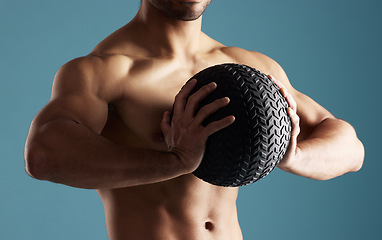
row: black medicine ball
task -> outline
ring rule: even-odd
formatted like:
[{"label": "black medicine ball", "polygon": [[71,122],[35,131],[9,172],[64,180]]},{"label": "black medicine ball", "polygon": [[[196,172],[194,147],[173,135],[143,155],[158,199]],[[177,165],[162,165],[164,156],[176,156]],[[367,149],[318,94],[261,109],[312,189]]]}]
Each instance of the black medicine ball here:
[{"label": "black medicine ball", "polygon": [[224,97],[230,97],[229,105],[217,111],[205,120],[204,125],[231,115],[235,115],[235,123],[215,133],[208,138],[204,156],[201,165],[192,173],[197,177],[214,185],[235,187],[252,183],[264,177],[275,168],[284,155],[289,143],[291,128],[291,122],[286,110],[288,106],[286,99],[282,95],[277,85],[264,74],[257,70],[248,66],[237,64],[221,64],[202,70],[190,79],[197,79],[197,83],[190,95],[194,93],[203,86],[211,82],[217,82],[217,88],[200,102],[199,108],[217,99]]}]

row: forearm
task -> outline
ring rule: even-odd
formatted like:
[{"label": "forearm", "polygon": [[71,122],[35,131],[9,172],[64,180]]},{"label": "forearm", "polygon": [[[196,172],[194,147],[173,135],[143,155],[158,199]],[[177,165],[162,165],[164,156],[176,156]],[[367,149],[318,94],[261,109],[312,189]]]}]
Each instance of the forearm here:
[{"label": "forearm", "polygon": [[356,171],[360,169],[362,165],[364,154],[364,149],[362,144],[358,139],[354,130],[349,124],[342,120],[331,118],[327,118],[319,124],[307,138],[297,142],[296,158],[290,159],[290,162],[280,164],[280,168],[289,172],[306,177],[319,180],[324,180],[336,177],[351,171]]},{"label": "forearm", "polygon": [[32,128],[27,140],[25,154],[27,172],[34,177],[43,180],[47,180],[75,187],[92,189],[107,188],[118,188],[153,183],[167,180],[184,174],[184,170],[180,162],[176,156],[170,153],[144,149],[140,149],[118,145],[101,136],[84,126],[68,120],[55,120],[37,128]]}]

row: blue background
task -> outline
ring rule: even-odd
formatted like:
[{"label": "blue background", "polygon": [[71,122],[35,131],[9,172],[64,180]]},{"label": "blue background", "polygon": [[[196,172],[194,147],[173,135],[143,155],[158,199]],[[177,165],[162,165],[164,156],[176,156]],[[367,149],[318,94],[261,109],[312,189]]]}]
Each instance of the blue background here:
[{"label": "blue background", "polygon": [[[381,108],[380,91],[382,87],[380,74],[382,49],[382,19],[381,15],[382,3],[377,0],[322,0],[318,1],[296,0],[214,0],[205,13],[203,29],[206,33],[224,44],[262,52],[278,61],[287,73],[294,87],[313,98],[339,118],[345,119],[354,126],[366,149],[365,163],[360,172],[347,174],[329,181],[315,181],[290,174],[277,169],[264,179],[254,184],[241,188],[238,201],[239,219],[245,239],[378,239],[381,231],[382,197],[379,174],[382,164],[379,154],[381,129]],[[102,204],[95,190],[84,190],[32,179],[24,173],[23,151],[25,139],[31,120],[49,99],[53,77],[60,66],[71,59],[87,54],[95,45],[109,34],[125,24],[134,16],[139,6],[139,1],[117,0],[69,0],[63,1],[41,0],[0,0],[0,194],[0,239],[66,239],[107,239]]]}]

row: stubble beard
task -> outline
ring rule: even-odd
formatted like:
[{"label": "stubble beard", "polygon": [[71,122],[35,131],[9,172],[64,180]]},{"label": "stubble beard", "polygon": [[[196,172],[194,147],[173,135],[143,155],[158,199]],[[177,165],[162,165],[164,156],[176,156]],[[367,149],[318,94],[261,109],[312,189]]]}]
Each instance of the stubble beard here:
[{"label": "stubble beard", "polygon": [[204,3],[204,5],[200,7],[196,10],[192,10],[191,8],[192,6],[196,4],[197,3],[191,2],[185,2],[181,4],[189,5],[190,7],[190,8],[185,8],[177,9],[171,4],[166,1],[162,1],[160,4],[158,0],[152,0],[152,4],[164,14],[167,16],[176,20],[183,21],[193,21],[199,19],[203,14],[208,5],[210,4],[211,0]]}]

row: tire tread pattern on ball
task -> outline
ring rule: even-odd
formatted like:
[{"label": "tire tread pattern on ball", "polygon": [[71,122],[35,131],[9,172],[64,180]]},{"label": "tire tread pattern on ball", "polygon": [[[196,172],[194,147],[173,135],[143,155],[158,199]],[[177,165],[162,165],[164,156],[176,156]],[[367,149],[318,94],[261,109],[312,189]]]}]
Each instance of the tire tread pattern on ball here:
[{"label": "tire tread pattern on ball", "polygon": [[200,103],[200,108],[216,99],[227,96],[231,100],[228,106],[219,110],[206,119],[204,125],[230,115],[234,115],[236,119],[232,125],[212,135],[208,138],[204,157],[201,164],[193,174],[203,180],[218,186],[240,186],[252,183],[268,175],[277,165],[285,153],[289,143],[291,127],[291,123],[286,110],[288,105],[285,99],[281,94],[276,84],[264,74],[257,70],[248,66],[237,64],[223,64],[210,67],[200,72],[193,77],[197,79],[197,85],[191,94],[195,92],[201,87],[213,81],[217,83],[217,89]]}]

